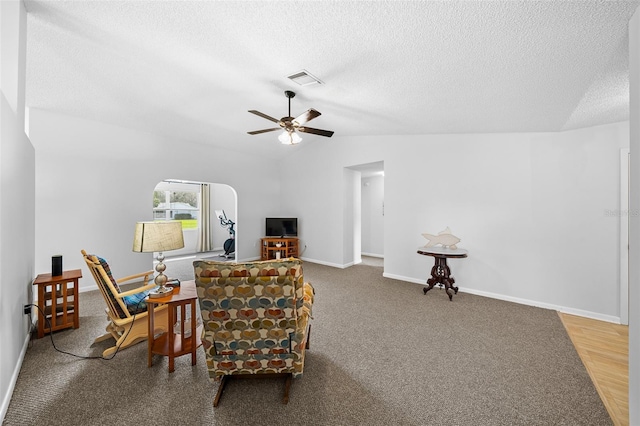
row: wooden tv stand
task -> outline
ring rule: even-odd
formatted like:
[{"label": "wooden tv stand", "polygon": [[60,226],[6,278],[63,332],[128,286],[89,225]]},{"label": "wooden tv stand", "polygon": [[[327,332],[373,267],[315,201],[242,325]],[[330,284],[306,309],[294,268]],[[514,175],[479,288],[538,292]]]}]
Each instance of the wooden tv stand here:
[{"label": "wooden tv stand", "polygon": [[[277,259],[279,254],[280,258],[297,257],[299,256],[299,249],[298,238],[292,237],[265,237],[261,239],[261,260],[270,260]],[[279,243],[280,247],[277,247]]]}]

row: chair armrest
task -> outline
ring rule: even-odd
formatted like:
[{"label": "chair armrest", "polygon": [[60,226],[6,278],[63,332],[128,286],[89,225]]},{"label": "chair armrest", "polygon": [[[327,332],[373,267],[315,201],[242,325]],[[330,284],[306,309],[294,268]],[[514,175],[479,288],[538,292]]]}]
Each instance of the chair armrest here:
[{"label": "chair armrest", "polygon": [[114,296],[119,299],[128,296],[136,294],[152,289],[156,287],[155,283],[151,283],[147,284],[150,278],[148,278],[154,274],[152,270],[121,278],[116,281],[119,285],[124,283],[138,279],[144,276],[144,280],[142,281],[143,285],[127,291],[116,293]]},{"label": "chair armrest", "polygon": [[153,270],[149,270],[151,271],[148,271],[136,274],[121,278],[117,280],[116,281],[117,284],[121,284],[125,282],[140,278],[140,277],[144,277],[144,280],[145,284],[148,280],[149,281],[148,277],[153,275]]},{"label": "chair armrest", "polygon": [[152,283],[144,286],[133,289],[128,291],[118,293],[114,296],[117,298],[121,298],[139,293],[152,289],[156,287],[156,283]]},{"label": "chair armrest", "polygon": [[298,318],[301,318],[304,314],[313,319],[312,312],[312,308],[314,300],[315,293],[315,289],[313,287],[310,282],[304,282],[303,287],[303,291],[302,306],[297,310]]}]

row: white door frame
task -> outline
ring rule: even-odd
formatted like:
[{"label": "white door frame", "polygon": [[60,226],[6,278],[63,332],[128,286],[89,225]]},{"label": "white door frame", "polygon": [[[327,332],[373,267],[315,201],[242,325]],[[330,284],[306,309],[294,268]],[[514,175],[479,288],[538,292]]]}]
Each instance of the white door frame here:
[{"label": "white door frame", "polygon": [[630,152],[629,148],[622,148],[620,151],[620,209],[619,213],[620,233],[620,245],[619,249],[620,259],[620,275],[619,290],[620,312],[620,323],[624,325],[628,325],[629,311],[629,303],[628,299],[629,287],[629,222],[631,213],[629,209],[629,182],[630,178],[629,174],[630,170],[629,164],[630,158]]}]

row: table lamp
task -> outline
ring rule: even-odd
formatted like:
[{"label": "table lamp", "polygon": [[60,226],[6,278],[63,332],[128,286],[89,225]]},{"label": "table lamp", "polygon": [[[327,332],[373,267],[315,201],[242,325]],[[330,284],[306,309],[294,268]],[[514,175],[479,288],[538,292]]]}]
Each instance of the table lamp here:
[{"label": "table lamp", "polygon": [[154,281],[158,288],[153,290],[149,293],[149,297],[163,297],[171,294],[173,288],[165,286],[168,278],[164,274],[166,267],[163,262],[165,258],[163,252],[178,249],[184,247],[182,224],[180,221],[152,221],[150,222],[140,222],[136,223],[133,245],[133,252],[158,252],[157,259],[158,263],[155,269],[158,273]]}]

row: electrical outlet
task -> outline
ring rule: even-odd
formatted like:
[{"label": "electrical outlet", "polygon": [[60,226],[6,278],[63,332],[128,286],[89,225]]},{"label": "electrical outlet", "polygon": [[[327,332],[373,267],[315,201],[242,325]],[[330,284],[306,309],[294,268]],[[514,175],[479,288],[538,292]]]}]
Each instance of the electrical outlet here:
[{"label": "electrical outlet", "polygon": [[24,304],[23,311],[25,315],[31,314],[31,305],[29,304],[25,305]]}]

